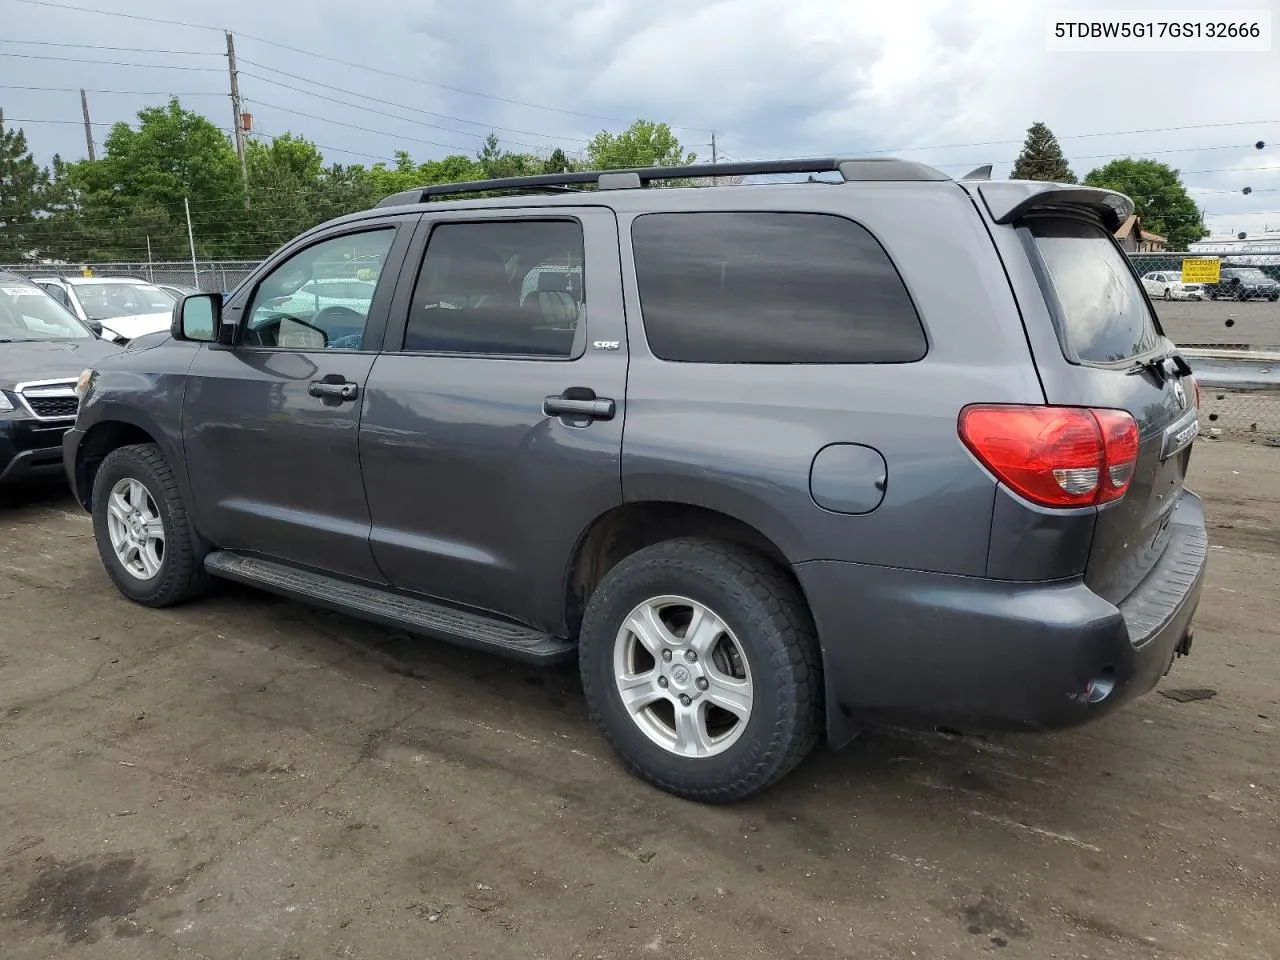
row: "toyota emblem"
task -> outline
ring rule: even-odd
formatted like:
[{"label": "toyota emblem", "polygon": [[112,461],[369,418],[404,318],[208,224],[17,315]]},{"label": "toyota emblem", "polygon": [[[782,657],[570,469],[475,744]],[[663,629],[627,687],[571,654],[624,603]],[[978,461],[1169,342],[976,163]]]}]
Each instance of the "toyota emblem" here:
[{"label": "toyota emblem", "polygon": [[1173,390],[1175,399],[1180,410],[1185,409],[1187,405],[1187,401],[1185,389],[1180,381],[1175,380],[1173,383]]}]

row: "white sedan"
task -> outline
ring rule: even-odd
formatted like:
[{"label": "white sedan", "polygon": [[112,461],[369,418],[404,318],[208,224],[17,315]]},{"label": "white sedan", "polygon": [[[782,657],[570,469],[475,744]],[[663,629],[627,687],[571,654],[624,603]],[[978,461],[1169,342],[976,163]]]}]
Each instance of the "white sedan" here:
[{"label": "white sedan", "polygon": [[1142,283],[1149,296],[1169,300],[1181,299],[1200,300],[1204,297],[1203,285],[1196,283],[1184,283],[1178,271],[1149,272],[1141,277]]}]

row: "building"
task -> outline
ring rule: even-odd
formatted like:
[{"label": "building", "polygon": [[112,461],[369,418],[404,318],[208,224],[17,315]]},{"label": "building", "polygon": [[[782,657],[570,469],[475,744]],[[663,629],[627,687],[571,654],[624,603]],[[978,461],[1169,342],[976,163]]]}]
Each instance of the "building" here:
[{"label": "building", "polygon": [[1132,214],[1118,227],[1114,234],[1122,249],[1129,253],[1154,253],[1164,251],[1168,238],[1142,229],[1140,217],[1136,214]]}]

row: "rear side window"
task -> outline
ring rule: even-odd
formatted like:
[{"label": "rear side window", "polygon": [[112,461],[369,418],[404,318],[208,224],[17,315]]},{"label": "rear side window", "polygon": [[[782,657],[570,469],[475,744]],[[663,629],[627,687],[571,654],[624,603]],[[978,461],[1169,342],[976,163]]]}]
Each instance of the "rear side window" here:
[{"label": "rear side window", "polygon": [[920,360],[927,351],[926,337],[906,288],[884,250],[867,230],[848,219],[820,213],[730,213],[646,214],[633,221],[632,238],[643,322],[650,350],[659,358],[671,361],[730,363],[898,363]]},{"label": "rear side window", "polygon": [[1160,336],[1142,292],[1124,256],[1100,226],[1073,220],[1034,220],[1027,225],[1027,231],[1043,265],[1042,281],[1051,309],[1055,312],[1068,354],[1085,363],[1109,363],[1123,361],[1148,352],[1158,344]]}]

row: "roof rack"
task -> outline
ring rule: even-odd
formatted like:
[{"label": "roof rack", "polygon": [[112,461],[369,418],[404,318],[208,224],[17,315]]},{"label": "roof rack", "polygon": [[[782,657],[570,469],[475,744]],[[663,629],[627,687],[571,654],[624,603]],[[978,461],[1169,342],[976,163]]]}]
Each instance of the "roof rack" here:
[{"label": "roof rack", "polygon": [[574,192],[572,188],[593,186],[600,190],[640,188],[661,180],[789,174],[839,173],[844,181],[937,181],[951,179],[936,169],[920,163],[892,158],[831,158],[750,161],[608,170],[582,171],[431,185],[400,192],[386,197],[377,203],[376,208],[423,203],[432,198],[504,190],[526,190],[556,192]]}]

